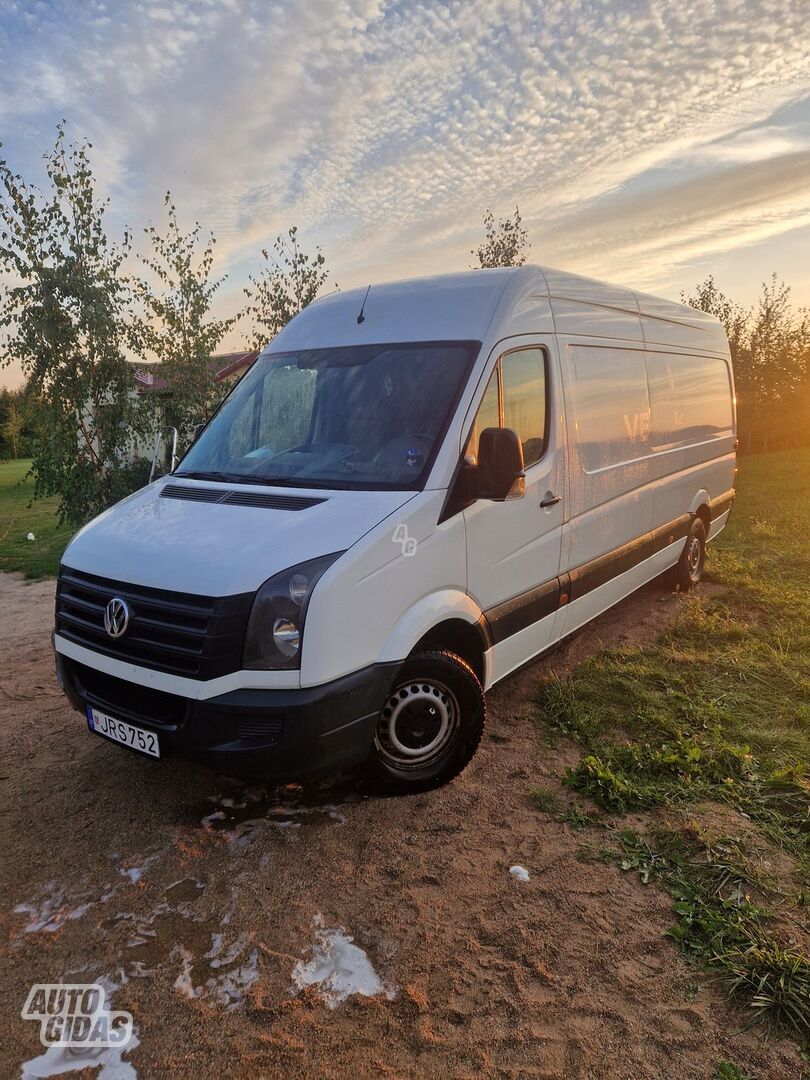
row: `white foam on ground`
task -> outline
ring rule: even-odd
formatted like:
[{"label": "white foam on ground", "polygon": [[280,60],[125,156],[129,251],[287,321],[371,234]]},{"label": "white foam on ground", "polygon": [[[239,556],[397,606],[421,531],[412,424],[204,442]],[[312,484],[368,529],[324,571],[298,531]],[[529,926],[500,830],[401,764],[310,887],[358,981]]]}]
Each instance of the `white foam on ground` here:
[{"label": "white foam on ground", "polygon": [[[276,805],[255,818],[247,818],[229,825],[220,826],[220,823],[227,822],[228,814],[219,808],[201,819],[201,826],[207,830],[219,828],[228,841],[238,848],[239,844],[235,842],[250,838],[256,831],[265,826],[269,826],[276,829],[291,830],[301,829],[303,822],[297,819],[315,815],[326,816],[339,825],[345,825],[348,819],[337,804],[327,804],[318,806]],[[227,798],[217,799],[221,806],[238,809],[244,808],[250,802],[259,801],[250,796],[246,802],[239,803]]]},{"label": "white foam on ground", "polygon": [[226,1011],[232,1011],[242,1006],[249,990],[258,980],[259,976],[258,967],[258,950],[253,950],[243,964],[215,978],[207,980],[206,985],[207,996],[216,1003],[225,1007]]},{"label": "white foam on ground", "polygon": [[313,949],[312,959],[307,962],[299,960],[293,969],[292,976],[294,987],[298,992],[309,986],[315,986],[319,997],[332,1010],[354,993],[367,997],[383,995],[390,1000],[396,996],[396,988],[386,984],[380,979],[366,953],[353,942],[353,938],[338,928],[324,928],[322,917],[318,914],[314,920],[316,943]]},{"label": "white foam on ground", "polygon": [[50,1046],[44,1054],[22,1065],[22,1080],[51,1077],[74,1071],[89,1069],[98,1069],[97,1080],[136,1080],[137,1072],[130,1063],[122,1060],[122,1055],[136,1048],[140,1044],[137,1036],[134,1032],[125,1050],[118,1048],[111,1048],[83,1050],[61,1046]]},{"label": "white foam on ground", "polygon": [[[165,851],[155,851],[150,855],[142,859],[137,863],[124,864],[119,866],[119,875],[124,878],[128,879],[133,885],[141,880],[145,872],[159,859],[165,854]],[[116,861],[119,856],[115,855]]]},{"label": "white foam on ground", "polygon": [[41,932],[53,933],[61,930],[65,923],[80,918],[93,906],[93,902],[87,902],[71,907],[68,901],[66,890],[55,881],[51,880],[43,888],[43,896],[39,903],[19,903],[14,908],[14,913],[28,915],[30,921],[24,926],[22,932],[26,934]]},{"label": "white foam on ground", "polygon": [[[259,979],[258,964],[258,950],[253,950],[242,964],[230,968],[206,979],[204,983],[194,985],[194,955],[183,946],[177,946],[175,953],[180,956],[181,970],[174,983],[175,990],[191,1000],[205,1000],[220,1005],[228,1011],[234,1011],[243,1005],[249,989]],[[217,969],[234,963],[245,947],[249,939],[249,934],[241,934],[228,950],[223,950],[223,935],[213,934],[212,947],[204,958],[209,959],[211,968]]]},{"label": "white foam on ground", "polygon": [[[123,1060],[123,1055],[127,1055],[140,1044],[137,1029],[134,1025],[131,1038],[125,1047],[105,1048],[79,1048],[60,1046],[49,1046],[45,1053],[23,1064],[21,1068],[21,1080],[37,1080],[86,1069],[98,1069],[97,1080],[136,1080],[137,1072],[132,1064]],[[105,990],[104,1008],[110,1011],[113,991],[119,987],[108,978],[95,979]]]},{"label": "white foam on ground", "polygon": [[528,871],[525,867],[518,865],[514,865],[509,870],[510,874],[519,880],[524,882],[530,880],[530,875]]},{"label": "white foam on ground", "polygon": [[209,959],[211,968],[225,967],[233,964],[246,947],[250,939],[249,932],[242,932],[226,950],[224,946],[224,934],[212,934],[212,947],[205,955],[205,959]]},{"label": "white foam on ground", "polygon": [[281,817],[304,817],[314,815],[325,815],[340,825],[344,825],[348,822],[346,816],[337,804],[324,804],[316,806],[297,806],[281,805],[274,807],[266,819],[272,824],[277,826],[292,824],[292,822],[278,821],[273,820],[274,816]]},{"label": "white foam on ground", "polygon": [[258,979],[258,950],[254,950],[243,964],[215,977],[211,977],[203,984],[194,986],[193,975],[194,956],[182,946],[178,946],[176,950],[181,960],[181,970],[174,983],[175,989],[184,996],[192,1000],[204,1000],[213,1002],[223,1007],[228,1011],[233,1011],[242,1005],[250,988]]}]

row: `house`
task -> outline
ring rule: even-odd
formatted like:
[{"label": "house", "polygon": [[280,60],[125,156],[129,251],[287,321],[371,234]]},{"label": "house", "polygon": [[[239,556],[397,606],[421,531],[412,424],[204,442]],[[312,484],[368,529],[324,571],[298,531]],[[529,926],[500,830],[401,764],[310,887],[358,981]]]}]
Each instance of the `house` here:
[{"label": "house", "polygon": [[[235,382],[253,363],[259,355],[258,351],[235,352],[213,355],[209,360],[209,369],[213,381],[226,383]],[[161,374],[161,364],[155,363],[143,365],[132,365],[135,382],[135,389],[138,395],[157,394],[171,399],[171,388],[169,383]]]},{"label": "house", "polygon": [[[172,424],[170,406],[172,395],[171,383],[161,374],[161,365],[157,363],[139,365],[132,363],[134,382],[132,394],[141,399],[154,395],[160,399],[159,413],[163,421],[157,420],[155,425]],[[212,381],[223,384],[223,396],[231,384],[237,381],[250,367],[259,355],[258,350],[218,354],[209,358],[208,367]],[[128,456],[130,461],[145,457],[151,459],[154,449],[154,435],[145,439],[140,436],[134,440]]]}]

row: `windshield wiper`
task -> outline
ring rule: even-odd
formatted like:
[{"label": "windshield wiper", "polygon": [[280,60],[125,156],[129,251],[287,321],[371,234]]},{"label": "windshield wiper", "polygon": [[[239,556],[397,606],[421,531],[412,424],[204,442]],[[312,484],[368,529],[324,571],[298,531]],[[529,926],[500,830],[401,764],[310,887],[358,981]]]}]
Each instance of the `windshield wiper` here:
[{"label": "windshield wiper", "polygon": [[308,477],[284,477],[269,475],[261,475],[257,478],[257,482],[271,486],[275,486],[299,488],[310,488],[330,490],[335,489],[342,489],[340,481],[336,478],[332,480],[318,480]]},{"label": "windshield wiper", "polygon": [[214,471],[195,471],[181,472],[177,471],[171,475],[183,478],[214,481],[244,483],[261,483],[261,479],[244,474],[237,474]]}]

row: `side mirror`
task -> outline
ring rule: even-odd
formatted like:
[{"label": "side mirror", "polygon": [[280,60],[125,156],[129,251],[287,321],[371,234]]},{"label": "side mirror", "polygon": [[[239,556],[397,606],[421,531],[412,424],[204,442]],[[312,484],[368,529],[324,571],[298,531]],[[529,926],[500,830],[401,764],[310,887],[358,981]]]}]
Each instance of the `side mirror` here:
[{"label": "side mirror", "polygon": [[508,499],[523,497],[525,490],[525,477],[522,445],[515,431],[511,429],[490,427],[483,430],[479,436],[477,490],[478,497],[501,501]]},{"label": "side mirror", "polygon": [[193,433],[192,441],[196,441],[199,436],[204,429],[206,425],[205,423],[200,423],[195,426]]}]

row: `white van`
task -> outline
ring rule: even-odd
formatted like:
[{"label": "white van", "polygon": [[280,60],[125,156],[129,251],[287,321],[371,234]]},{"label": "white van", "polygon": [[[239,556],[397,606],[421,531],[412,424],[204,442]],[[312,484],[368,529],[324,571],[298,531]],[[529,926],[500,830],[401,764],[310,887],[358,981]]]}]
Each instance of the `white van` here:
[{"label": "white van", "polygon": [[450,780],[471,760],[483,733],[486,689],[641,586],[669,569],[683,590],[700,580],[707,542],[724,527],[734,498],[735,409],[728,343],[717,319],[687,307],[554,270],[528,266],[448,275],[328,295],[301,312],[268,346],[195,441],[176,470],[102,514],[79,532],[64,554],[57,590],[55,645],[60,684],[93,731],[157,758],[176,753],[204,760],[218,769],[276,780],[303,779],[362,764],[390,786],[406,791]]}]

